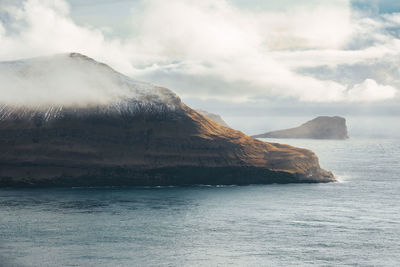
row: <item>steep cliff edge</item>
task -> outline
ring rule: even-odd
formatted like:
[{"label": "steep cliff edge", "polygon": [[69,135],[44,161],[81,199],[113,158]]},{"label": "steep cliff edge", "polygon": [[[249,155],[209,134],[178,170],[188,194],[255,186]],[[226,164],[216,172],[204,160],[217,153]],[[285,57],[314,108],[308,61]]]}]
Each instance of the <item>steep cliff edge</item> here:
[{"label": "steep cliff edge", "polygon": [[344,118],[337,116],[332,117],[324,116],[320,116],[303,124],[299,127],[288,129],[269,132],[263,134],[251,136],[254,138],[295,138],[318,139],[335,139],[340,140],[347,139],[348,137],[346,122]]},{"label": "steep cliff edge", "polygon": [[[30,92],[27,99],[7,97],[0,101],[0,187],[9,186],[89,186],[227,184],[251,184],[317,182],[330,182],[336,180],[332,174],[320,168],[317,157],[311,151],[280,144],[263,142],[249,137],[240,132],[220,125],[189,108],[170,90],[134,81],[104,65],[82,55],[73,53],[67,55],[15,62],[0,63],[0,72],[6,73],[1,80],[11,77],[13,81],[26,82],[31,86],[43,83],[52,86],[64,81],[60,86],[68,88],[75,86],[86,92],[73,91],[78,95],[65,95],[63,102],[48,96],[36,97],[37,93]],[[57,96],[66,91],[53,86],[48,90]],[[44,66],[52,65],[57,62],[51,69],[43,70]],[[73,69],[65,72],[65,66]],[[23,87],[15,90],[30,90]],[[22,101],[17,104],[15,99]]]},{"label": "steep cliff edge", "polygon": [[219,124],[226,127],[229,127],[229,125],[224,121],[220,115],[208,112],[204,110],[198,109],[195,110],[195,111]]}]

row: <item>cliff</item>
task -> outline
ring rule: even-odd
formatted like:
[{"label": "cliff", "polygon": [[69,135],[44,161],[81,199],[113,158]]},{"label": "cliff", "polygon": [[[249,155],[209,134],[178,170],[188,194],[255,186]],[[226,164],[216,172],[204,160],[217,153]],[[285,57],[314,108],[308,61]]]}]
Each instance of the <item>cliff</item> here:
[{"label": "cliff", "polygon": [[303,124],[299,127],[288,129],[269,132],[263,134],[251,136],[254,138],[297,138],[320,139],[338,139],[340,140],[349,138],[348,137],[346,122],[345,118],[337,116],[332,117],[324,116],[320,116]]},{"label": "cliff", "polygon": [[199,109],[195,110],[195,111],[206,117],[223,126],[228,127],[230,126],[224,121],[220,115],[208,112],[204,110]]},{"label": "cliff", "polygon": [[[263,142],[249,137],[240,132],[220,125],[188,107],[170,90],[134,81],[104,65],[79,54],[69,54],[52,57],[16,62],[0,63],[0,72],[6,73],[1,79],[9,78],[27,80],[30,87],[49,78],[46,84],[65,82],[59,86],[86,88],[85,92],[74,91],[74,96],[65,95],[63,101],[40,95],[35,98],[36,93],[25,99],[21,95],[18,99],[25,102],[15,103],[15,99],[10,96],[3,99],[0,108],[0,187],[11,186],[128,186],[210,184],[251,184],[315,182],[335,182],[333,174],[320,168],[317,157],[311,151],[280,144]],[[64,68],[76,65],[79,71],[73,75]],[[88,95],[84,101],[83,96],[87,94],[87,89],[97,93]],[[51,91],[58,96],[59,87],[53,87]],[[104,82],[108,85],[98,91]],[[102,84],[97,83],[100,76]],[[13,88],[20,91],[25,88]],[[111,93],[107,88],[114,88]]]}]

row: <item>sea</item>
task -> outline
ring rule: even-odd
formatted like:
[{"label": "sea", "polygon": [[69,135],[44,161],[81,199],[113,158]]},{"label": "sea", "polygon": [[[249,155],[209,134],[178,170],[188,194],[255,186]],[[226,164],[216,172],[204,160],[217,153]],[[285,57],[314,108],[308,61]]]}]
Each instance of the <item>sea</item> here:
[{"label": "sea", "polygon": [[285,143],[313,150],[319,157],[321,166],[335,174],[340,182],[323,184],[305,184],[230,186],[211,186],[115,188],[12,189],[0,189],[0,266],[329,266],[400,266],[400,138],[375,138],[359,137],[342,141],[278,139],[268,139],[267,141]]}]

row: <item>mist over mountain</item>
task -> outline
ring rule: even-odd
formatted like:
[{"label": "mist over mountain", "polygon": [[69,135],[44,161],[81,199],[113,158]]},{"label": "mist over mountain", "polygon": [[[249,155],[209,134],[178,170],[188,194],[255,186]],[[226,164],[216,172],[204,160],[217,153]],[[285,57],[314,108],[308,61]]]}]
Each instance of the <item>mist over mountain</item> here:
[{"label": "mist over mountain", "polygon": [[400,217],[398,210],[400,199],[400,0],[96,0],[0,0],[0,267],[23,266],[400,266]]},{"label": "mist over mountain", "polygon": [[[6,97],[0,101],[0,144],[3,152],[0,156],[0,186],[74,186],[216,184],[281,183],[298,182],[325,182],[336,181],[332,174],[320,168],[317,157],[311,151],[285,145],[266,143],[249,137],[240,132],[223,126],[209,119],[188,107],[170,90],[135,81],[92,59],[76,53],[48,57],[0,63],[4,86],[2,90]],[[24,96],[20,98],[15,96],[15,91]]]},{"label": "mist over mountain", "polygon": [[102,104],[108,104],[128,98],[139,102],[148,103],[162,103],[167,105],[172,108],[181,100],[172,92],[153,85],[133,80],[115,71],[107,65],[98,62],[90,58],[78,53],[68,53],[51,56],[16,61],[0,62],[0,92],[2,96],[0,103],[6,105],[14,106],[37,107],[55,106],[74,107],[81,107]]}]

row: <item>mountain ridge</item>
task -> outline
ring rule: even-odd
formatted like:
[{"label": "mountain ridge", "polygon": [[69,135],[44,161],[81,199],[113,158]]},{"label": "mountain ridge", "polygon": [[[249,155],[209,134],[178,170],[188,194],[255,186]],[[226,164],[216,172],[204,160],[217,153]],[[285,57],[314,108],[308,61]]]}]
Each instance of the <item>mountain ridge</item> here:
[{"label": "mountain ridge", "polygon": [[[185,105],[173,92],[168,89],[143,83],[137,83],[129,78],[113,70],[112,74],[100,73],[107,84],[120,85],[118,94],[97,89],[98,82],[85,83],[93,78],[84,75],[100,76],[91,69],[83,75],[79,74],[77,81],[82,82],[84,86],[93,86],[85,89],[103,93],[111,99],[103,99],[96,104],[92,102],[85,105],[73,105],[74,97],[66,99],[67,106],[59,102],[52,104],[29,102],[29,105],[10,105],[0,101],[0,146],[2,150],[0,157],[0,186],[95,186],[221,184],[281,183],[298,182],[331,182],[336,180],[332,174],[320,168],[317,157],[312,151],[279,144],[263,142],[249,137],[238,131],[219,125]],[[75,70],[62,74],[63,79],[75,78]],[[53,72],[58,78],[56,71],[64,69],[56,66]],[[87,61],[97,66],[97,62],[82,58]],[[43,79],[47,78],[47,74],[42,74],[39,69]]]}]

